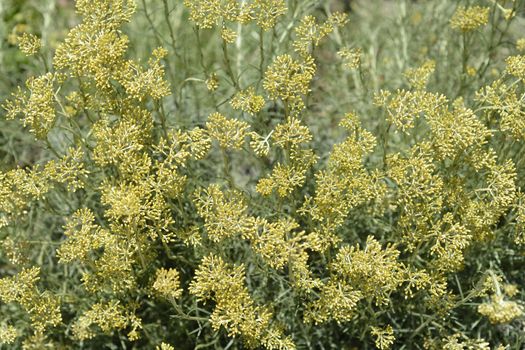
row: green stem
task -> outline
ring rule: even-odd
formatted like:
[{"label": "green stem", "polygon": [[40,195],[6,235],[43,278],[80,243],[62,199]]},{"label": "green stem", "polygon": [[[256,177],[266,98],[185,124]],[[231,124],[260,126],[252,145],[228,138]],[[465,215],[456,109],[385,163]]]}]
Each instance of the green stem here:
[{"label": "green stem", "polygon": [[51,71],[50,70],[50,69],[46,59],[43,53],[40,52],[39,54],[38,52],[38,56],[41,60],[44,66],[44,68],[46,72],[46,73]]},{"label": "green stem", "polygon": [[467,84],[466,85],[467,75],[467,66],[469,57],[468,46],[468,41],[467,34],[463,32],[462,37],[462,71],[460,79],[459,89],[457,95],[457,97],[461,96],[462,93]]},{"label": "green stem", "polygon": [[259,41],[260,59],[260,63],[259,68],[261,76],[261,80],[264,72],[265,53],[264,52],[264,31],[261,27],[259,31],[259,36],[260,40]]},{"label": "green stem", "polygon": [[390,130],[392,126],[392,122],[388,122],[383,135],[383,141],[382,145],[383,151],[383,156],[382,160],[383,164],[383,170],[386,170],[386,165],[387,167],[386,161],[388,149],[389,142],[390,136]]},{"label": "green stem", "polygon": [[163,1],[164,9],[164,14],[165,18],[168,28],[171,41],[171,46],[174,51],[175,55],[177,55],[176,46],[176,42],[173,28],[170,21],[169,16],[170,13],[168,3],[167,5],[167,0],[161,0]]},{"label": "green stem", "polygon": [[[150,14],[147,9],[146,0],[142,0],[142,4],[144,9],[144,12],[146,19],[154,34],[154,36],[157,42],[157,45],[162,46],[163,41],[160,33],[154,24],[153,20]],[[170,60],[165,60],[165,62],[170,79],[173,84],[177,81]],[[175,92],[172,92],[173,103],[178,110],[179,106],[179,102],[177,100],[177,96]],[[170,29],[171,27],[168,17],[167,13],[165,10],[166,21]],[[173,47],[174,54],[178,57],[176,49]],[[175,45],[174,37],[172,37],[172,46]],[[171,35],[171,30],[170,33]]]},{"label": "green stem", "polygon": [[223,38],[222,43],[222,47],[224,62],[226,66],[226,71],[228,75],[232,81],[232,83],[236,89],[237,90],[239,90],[239,84],[236,78],[231,65],[231,59],[230,61],[228,50],[227,43]]},{"label": "green stem", "polygon": [[45,141],[48,148],[57,158],[59,158],[61,157],[57,150],[52,145],[49,140],[50,139],[46,138]]},{"label": "green stem", "polygon": [[159,113],[161,123],[163,134],[166,139],[168,139],[168,134],[166,122],[167,119],[163,103],[161,102],[163,101],[159,101],[157,102],[156,102]]},{"label": "green stem", "polygon": [[223,171],[224,177],[228,182],[231,188],[236,188],[236,186],[233,177],[231,173],[231,164],[229,156],[224,148],[221,147],[221,153],[223,161]]}]

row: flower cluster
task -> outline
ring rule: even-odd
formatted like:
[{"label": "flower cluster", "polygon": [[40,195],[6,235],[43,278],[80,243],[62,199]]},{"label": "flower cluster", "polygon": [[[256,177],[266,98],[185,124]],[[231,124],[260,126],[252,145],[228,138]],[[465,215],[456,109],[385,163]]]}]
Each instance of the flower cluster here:
[{"label": "flower cluster", "polygon": [[519,317],[523,316],[524,312],[524,307],[513,301],[504,300],[503,296],[499,296],[493,295],[490,302],[481,304],[478,308],[478,312],[482,315],[488,317],[491,323],[497,324],[502,323],[507,323]]},{"label": "flower cluster", "polygon": [[304,61],[297,60],[288,54],[284,54],[277,57],[268,68],[265,74],[263,84],[264,89],[268,92],[270,99],[275,100],[280,99],[287,107],[291,111],[299,111],[304,107],[304,103],[302,97],[310,92],[310,84],[315,73],[316,67],[311,56]]},{"label": "flower cluster", "polygon": [[296,39],[293,44],[295,51],[303,57],[307,57],[311,55],[314,48],[318,46],[321,40],[337,28],[346,24],[348,20],[346,14],[337,12],[327,18],[326,22],[319,24],[314,16],[305,16],[295,30],[296,35]]},{"label": "flower cluster", "polygon": [[230,336],[242,335],[248,347],[255,347],[261,344],[268,349],[280,349],[293,350],[295,346],[291,339],[283,335],[279,327],[271,324],[272,315],[267,307],[256,305],[244,285],[245,269],[243,265],[232,267],[225,263],[221,257],[210,255],[204,258],[195,274],[195,278],[190,287],[190,292],[203,301],[213,299],[216,305],[211,317],[211,322],[215,330],[225,326]]},{"label": "flower cluster", "polygon": [[376,338],[375,343],[377,348],[381,350],[385,350],[390,349],[395,340],[393,329],[392,326],[388,325],[388,326],[384,328],[372,327],[371,330],[371,334]]},{"label": "flower cluster", "polygon": [[392,246],[383,249],[377,240],[369,236],[363,250],[356,246],[345,246],[340,249],[330,267],[330,277],[327,283],[321,286],[320,298],[311,303],[305,316],[306,320],[321,323],[331,320],[339,322],[348,321],[354,317],[358,302],[363,299],[374,302],[379,305],[389,303],[389,295],[397,289],[404,280],[404,266],[398,262],[399,251]]},{"label": "flower cluster", "polygon": [[211,28],[223,21],[238,22],[245,24],[250,21],[254,20],[262,29],[266,31],[274,27],[278,18],[287,12],[286,2],[282,0],[262,0],[244,1],[240,3],[236,0],[228,0],[224,1],[218,0],[198,0],[196,1],[184,0],[184,4],[190,11],[190,19],[202,28]]},{"label": "flower cluster", "polygon": [[183,291],[179,288],[180,284],[179,279],[179,272],[175,269],[167,269],[162,268],[157,270],[155,282],[153,283],[152,287],[156,294],[165,298],[174,300],[179,298]]},{"label": "flower cluster", "polygon": [[211,138],[217,140],[222,148],[227,149],[241,149],[250,126],[245,122],[234,119],[229,119],[218,113],[213,113],[208,117],[208,121],[206,123],[207,130]]},{"label": "flower cluster", "polygon": [[487,24],[489,17],[490,8],[477,6],[469,7],[468,8],[460,6],[456,11],[450,21],[450,24],[453,29],[462,31],[463,32],[469,32]]},{"label": "flower cluster", "polygon": [[359,48],[355,48],[351,49],[347,48],[345,48],[338,52],[338,56],[342,59],[343,63],[343,66],[348,69],[356,69],[360,66],[361,62],[362,50]]},{"label": "flower cluster", "polygon": [[13,119],[20,114],[23,118],[24,126],[29,126],[30,130],[38,138],[45,139],[48,133],[53,126],[56,118],[55,105],[55,75],[50,72],[42,76],[30,78],[26,83],[28,93],[19,88],[17,92],[13,94],[13,99],[7,101],[3,107],[7,110],[6,118]]},{"label": "flower cluster", "polygon": [[300,148],[301,145],[311,140],[311,134],[307,127],[303,126],[298,119],[290,116],[286,122],[277,126],[274,131],[272,136],[275,145],[280,146],[285,152],[289,152],[287,155],[286,163],[278,163],[273,169],[271,175],[259,180],[257,187],[257,191],[263,195],[270,195],[275,189],[280,197],[286,197],[295,189],[303,184],[305,180],[307,171],[314,165],[317,160],[316,155],[309,149]]},{"label": "flower cluster", "polygon": [[253,85],[247,89],[236,94],[231,101],[231,105],[234,109],[241,110],[245,112],[253,115],[259,112],[263,109],[265,102],[264,97],[256,94]]},{"label": "flower cluster", "polygon": [[23,33],[22,35],[17,38],[18,44],[21,51],[28,56],[34,55],[38,53],[40,51],[42,44],[41,39],[39,39],[36,35],[27,33]]},{"label": "flower cluster", "polygon": [[125,308],[116,301],[112,301],[107,303],[99,303],[95,304],[80,317],[76,321],[73,326],[73,335],[79,340],[83,340],[92,338],[97,334],[94,330],[94,327],[99,327],[102,332],[108,333],[114,330],[120,330],[130,326],[131,329],[127,336],[132,340],[138,338],[137,329],[141,329],[141,321],[134,315],[127,312]]},{"label": "flower cluster", "polygon": [[516,55],[518,56],[511,56],[506,59],[507,69],[508,73],[520,79],[525,80],[525,56],[521,55]]},{"label": "flower cluster", "polygon": [[[41,292],[36,285],[39,279],[40,269],[36,267],[27,269],[24,269],[14,276],[0,279],[0,299],[5,303],[10,303],[15,302],[21,305],[28,313],[34,330],[37,334],[43,334],[48,328],[59,325],[62,321],[62,316],[60,310],[60,299],[48,291]],[[4,331],[6,340],[13,341],[13,332],[12,328],[8,328]]]}]

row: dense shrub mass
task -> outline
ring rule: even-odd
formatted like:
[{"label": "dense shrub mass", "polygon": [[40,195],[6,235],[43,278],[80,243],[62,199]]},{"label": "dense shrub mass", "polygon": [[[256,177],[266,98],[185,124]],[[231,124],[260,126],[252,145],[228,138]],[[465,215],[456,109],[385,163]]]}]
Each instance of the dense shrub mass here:
[{"label": "dense shrub mass", "polygon": [[[77,0],[74,6],[66,1],[7,0],[0,3],[2,41],[0,63],[5,77],[0,96],[4,97],[0,136],[0,349],[450,349],[522,349],[525,345],[525,152],[525,36],[525,0],[431,1],[352,1],[349,9],[327,0]],[[69,30],[52,32],[51,20]]]}]

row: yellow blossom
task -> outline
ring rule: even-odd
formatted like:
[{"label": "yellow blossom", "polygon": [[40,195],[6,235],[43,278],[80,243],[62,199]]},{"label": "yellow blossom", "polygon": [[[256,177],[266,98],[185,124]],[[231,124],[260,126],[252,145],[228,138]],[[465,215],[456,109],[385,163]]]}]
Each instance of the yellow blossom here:
[{"label": "yellow blossom", "polygon": [[23,33],[22,35],[17,38],[18,44],[20,49],[25,55],[29,56],[37,54],[40,51],[42,44],[41,40],[36,36],[32,34],[27,33]]},{"label": "yellow blossom", "polygon": [[175,348],[169,344],[162,342],[158,347],[157,345],[156,350],[175,350]]},{"label": "yellow blossom", "polygon": [[511,56],[506,59],[506,63],[507,67],[506,69],[508,73],[512,75],[525,81],[525,56],[523,55],[518,55],[516,56]]},{"label": "yellow blossom", "polygon": [[460,6],[456,11],[450,21],[450,24],[453,29],[459,30],[463,32],[467,32],[472,31],[478,28],[487,24],[489,17],[490,8],[486,7],[475,6],[471,7],[467,7]]},{"label": "yellow blossom", "polygon": [[208,90],[213,92],[213,91],[217,90],[217,89],[219,85],[218,78],[216,74],[217,73],[212,73],[209,77],[205,82]]},{"label": "yellow blossom", "polygon": [[229,119],[218,113],[213,113],[208,118],[206,125],[209,135],[218,141],[221,147],[227,149],[241,149],[248,131],[249,126],[246,122],[234,119]]},{"label": "yellow blossom", "polygon": [[177,269],[166,269],[162,268],[157,270],[156,277],[152,287],[155,292],[160,296],[166,298],[173,299],[173,300],[177,299],[181,296],[182,292],[180,288],[179,275]]},{"label": "yellow blossom", "polygon": [[254,0],[254,16],[257,23],[263,30],[267,31],[274,27],[276,23],[278,18],[286,13],[287,9],[285,0]]},{"label": "yellow blossom", "polygon": [[293,44],[295,49],[301,56],[306,57],[312,54],[312,50],[317,46],[323,38],[332,32],[338,27],[344,26],[347,22],[347,14],[335,12],[327,18],[326,22],[319,24],[314,16],[309,15],[304,17],[295,29],[296,34],[296,38]]},{"label": "yellow blossom", "polygon": [[391,348],[395,340],[394,332],[392,326],[389,325],[384,328],[375,327],[371,327],[371,334],[376,338],[375,343],[378,349],[383,350],[387,350]]},{"label": "yellow blossom", "polygon": [[12,344],[18,336],[18,333],[15,327],[11,325],[2,324],[0,327],[0,344]]},{"label": "yellow blossom", "polygon": [[525,51],[525,38],[521,38],[516,41],[516,49],[521,52]]},{"label": "yellow blossom", "polygon": [[261,111],[264,106],[265,102],[263,96],[257,95],[253,86],[251,86],[247,89],[239,92],[235,95],[231,101],[231,104],[234,109],[241,110],[245,112],[253,115]]},{"label": "yellow blossom", "polygon": [[478,305],[478,312],[483,315],[489,318],[490,322],[494,324],[508,323],[514,319],[523,315],[524,311],[523,306],[514,301],[504,300],[503,296],[493,295],[491,298],[490,302],[485,303]]},{"label": "yellow blossom", "polygon": [[419,90],[421,90],[425,88],[431,75],[435,69],[435,61],[431,60],[428,60],[419,67],[406,70],[404,74],[412,88]]},{"label": "yellow blossom", "polygon": [[274,100],[279,99],[288,104],[292,110],[298,110],[302,109],[304,105],[302,97],[310,92],[310,83],[313,78],[315,71],[315,65],[311,57],[304,62],[293,59],[290,55],[285,54],[277,57],[267,70],[264,78],[263,85],[264,89],[268,92],[270,99]]},{"label": "yellow blossom", "polygon": [[55,103],[55,90],[54,85],[55,81],[55,77],[52,73],[48,73],[42,76],[29,78],[26,82],[28,93],[19,88],[17,92],[12,95],[12,99],[7,101],[3,106],[7,111],[6,119],[13,119],[20,114],[23,119],[24,126],[29,126],[30,130],[37,138],[44,139],[52,128],[56,120]]},{"label": "yellow blossom", "polygon": [[254,347],[261,345],[268,349],[294,350],[295,346],[291,339],[284,336],[280,330],[271,324],[272,313],[265,307],[256,305],[244,284],[245,270],[244,265],[230,266],[220,256],[208,255],[202,261],[190,286],[190,292],[202,301],[213,299],[216,305],[210,319],[212,325],[215,330],[224,327],[230,336],[240,335],[248,347]]},{"label": "yellow blossom", "polygon": [[351,49],[347,48],[344,48],[338,52],[338,56],[342,59],[344,67],[351,70],[352,69],[358,69],[361,63],[362,50],[359,48],[355,48]]},{"label": "yellow blossom", "polygon": [[227,43],[234,43],[237,37],[237,33],[231,29],[227,27],[223,27],[221,31],[221,36],[223,40]]}]

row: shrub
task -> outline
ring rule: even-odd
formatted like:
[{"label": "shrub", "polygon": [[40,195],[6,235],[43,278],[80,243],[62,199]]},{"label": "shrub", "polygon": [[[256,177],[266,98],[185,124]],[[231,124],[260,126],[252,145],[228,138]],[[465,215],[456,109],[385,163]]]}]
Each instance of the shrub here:
[{"label": "shrub", "polygon": [[[448,1],[381,3],[393,12],[375,29],[380,10],[358,1],[350,15],[334,11],[325,1],[246,0],[148,1],[116,0],[76,0],[76,11],[81,20],[54,49],[33,33],[22,33],[18,41],[22,53],[42,59],[42,74],[32,76],[3,103],[6,120],[18,119],[25,128],[45,151],[22,164],[11,163],[0,174],[0,302],[0,342],[7,348],[58,348],[189,349],[193,348],[334,349],[521,349],[525,341],[523,291],[525,208],[523,195],[525,134],[525,61],[523,40],[514,36],[523,26],[524,1],[488,1],[454,6]],[[152,41],[158,45],[143,63],[140,49]],[[135,32],[150,29],[151,41]]]}]

